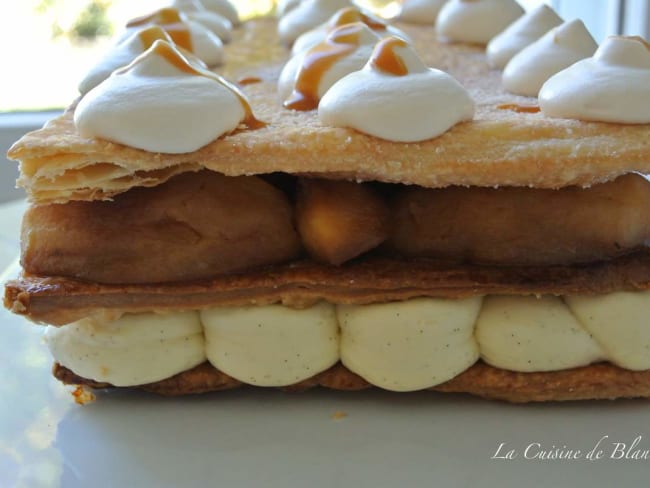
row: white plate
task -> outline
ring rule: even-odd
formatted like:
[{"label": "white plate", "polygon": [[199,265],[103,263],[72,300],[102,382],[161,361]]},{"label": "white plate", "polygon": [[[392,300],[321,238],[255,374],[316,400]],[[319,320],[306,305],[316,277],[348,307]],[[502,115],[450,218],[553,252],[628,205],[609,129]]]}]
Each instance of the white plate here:
[{"label": "white plate", "polygon": [[[3,310],[0,331],[0,486],[38,487],[256,487],[468,487],[643,487],[650,482],[650,452],[646,460],[610,459],[619,455],[613,443],[631,444],[641,435],[637,450],[650,451],[650,403],[644,401],[591,402],[518,406],[461,396],[429,393],[397,394],[377,391],[346,393],[321,390],[298,394],[249,389],[172,399],[142,393],[117,391],[101,393],[92,405],[75,405],[69,391],[50,376],[50,357],[40,339],[39,328]],[[524,459],[527,445],[529,457],[555,447],[582,451],[579,460]],[[516,450],[517,460],[492,459],[501,443],[507,443],[500,453]],[[602,437],[602,459],[590,461],[585,458]],[[8,276],[17,274],[14,266]],[[336,420],[337,413],[347,414]]]}]

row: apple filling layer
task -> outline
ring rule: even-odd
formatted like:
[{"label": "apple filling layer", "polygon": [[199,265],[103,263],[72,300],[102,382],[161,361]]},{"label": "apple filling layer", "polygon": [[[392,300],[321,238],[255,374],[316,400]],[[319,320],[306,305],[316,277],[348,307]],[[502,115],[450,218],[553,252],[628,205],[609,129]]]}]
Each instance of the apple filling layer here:
[{"label": "apple filling layer", "polygon": [[336,266],[367,253],[394,258],[431,258],[448,262],[521,266],[546,266],[605,261],[647,247],[650,242],[650,181],[635,173],[586,189],[571,187],[558,190],[519,188],[462,188],[428,189],[411,186],[364,184],[324,180],[280,178],[280,184],[257,177],[227,177],[208,171],[179,175],[161,186],[133,189],[108,202],[75,202],[31,207],[24,218],[22,236],[22,265],[27,273],[43,276],[61,276],[99,283],[156,283],[190,281],[296,260],[306,253],[313,259]]},{"label": "apple filling layer", "polygon": [[285,386],[297,384],[339,363],[374,386],[396,391],[420,390],[444,383],[465,371],[480,360],[498,369],[520,372],[545,372],[565,370],[605,361],[627,370],[641,371],[650,369],[650,329],[646,326],[650,312],[650,292],[619,292],[601,296],[533,297],[489,296],[457,300],[422,298],[404,301],[360,306],[337,306],[324,302],[300,310],[278,305],[251,307],[219,307],[193,312],[126,314],[110,323],[86,319],[60,327],[47,327],[47,342],[56,361],[80,377],[117,386],[134,386],[160,381],[208,361],[218,370],[243,383],[260,386]]}]

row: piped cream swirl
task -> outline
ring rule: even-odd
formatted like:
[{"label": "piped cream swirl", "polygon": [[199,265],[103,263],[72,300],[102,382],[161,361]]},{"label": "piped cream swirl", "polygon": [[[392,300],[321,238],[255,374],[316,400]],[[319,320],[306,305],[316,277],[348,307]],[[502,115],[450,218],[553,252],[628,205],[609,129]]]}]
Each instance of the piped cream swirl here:
[{"label": "piped cream swirl", "polygon": [[216,368],[245,383],[261,386],[287,386],[315,376],[340,360],[347,368],[376,386],[395,391],[409,391],[427,388],[445,382],[471,367],[479,358],[497,368],[521,372],[556,371],[585,366],[595,362],[608,361],[625,369],[642,371],[650,368],[650,328],[646,325],[650,311],[650,291],[640,292],[621,292],[597,296],[540,297],[494,296],[451,299],[419,298],[396,302],[349,306],[320,303],[306,309],[297,310],[279,305],[213,308],[200,311],[161,315],[153,313],[127,314],[115,322],[94,322],[88,319],[46,331],[47,342],[56,360],[81,376],[122,386],[137,385],[166,378],[198,364],[207,358]]},{"label": "piped cream swirl", "polygon": [[459,122],[472,119],[474,114],[474,102],[466,90],[449,74],[424,66],[414,49],[402,40],[395,38],[386,38],[376,46],[371,58],[362,70],[350,74],[340,80],[324,95],[319,106],[319,118],[323,124],[338,127],[348,127],[376,137],[397,142],[415,142],[435,138],[448,130]]},{"label": "piped cream swirl", "polygon": [[168,42],[173,42],[170,36],[160,27],[154,25],[133,33],[132,35],[122,42],[112,47],[97,64],[90,69],[79,85],[79,92],[83,95],[103,81],[114,71],[119,68],[126,66],[138,56],[151,47],[156,40],[164,40]]},{"label": "piped cream swirl", "polygon": [[543,84],[552,76],[582,59],[591,57],[597,49],[597,45],[581,20],[573,20],[551,30],[537,41],[525,48],[513,57],[506,66],[503,75],[503,85],[506,90],[516,94],[533,97],[537,96]]},{"label": "piped cream swirl", "polygon": [[220,38],[200,23],[189,19],[185,14],[174,8],[163,8],[148,15],[133,19],[127,23],[126,30],[118,40],[119,44],[136,32],[151,25],[157,25],[164,29],[172,39],[176,45],[193,53],[210,67],[223,63],[224,59],[223,43]]},{"label": "piped cream swirl", "polygon": [[520,51],[540,38],[547,32],[553,28],[562,24],[562,19],[552,8],[546,5],[541,5],[515,21],[502,32],[491,40],[487,46],[487,56],[489,64],[494,68],[503,69],[512,58]]},{"label": "piped cream swirl", "polygon": [[258,127],[259,123],[254,117],[247,101],[238,89],[215,74],[189,61],[172,45],[159,39],[145,52],[126,67],[113,73],[110,77],[86,94],[75,109],[74,120],[78,132],[85,137],[98,137],[148,151],[167,153],[184,153],[194,151],[223,135],[234,130],[243,122],[252,127]]},{"label": "piped cream swirl", "polygon": [[394,36],[409,41],[408,36],[399,29],[387,24],[384,20],[370,13],[362,11],[359,7],[348,7],[338,11],[325,23],[305,33],[298,37],[292,47],[292,54],[295,55],[324,41],[329,33],[341,26],[353,23],[360,22],[366,25],[374,32],[381,37]]},{"label": "piped cream swirl", "polygon": [[62,327],[48,327],[44,337],[55,360],[81,376],[117,386],[128,386],[144,384],[165,379],[200,364],[206,360],[205,343],[202,324],[196,311],[164,314],[127,314],[115,321],[108,323],[97,323],[88,318]]},{"label": "piped cream swirl", "polygon": [[286,108],[303,111],[315,109],[318,105],[321,98],[332,85],[344,76],[362,68],[368,60],[376,43],[380,40],[379,36],[362,23],[345,24],[337,28],[329,34],[323,42],[293,57],[284,67],[278,80],[278,92]]},{"label": "piped cream swirl", "polygon": [[442,8],[438,14],[436,22],[436,28],[438,36],[442,41],[486,44],[494,37],[522,15],[524,11],[515,0],[449,0]]},{"label": "piped cream swirl", "polygon": [[650,44],[638,37],[610,37],[600,47],[592,58],[583,60],[550,78],[543,86],[539,95],[540,107],[545,116],[554,117],[628,124],[650,124]]},{"label": "piped cream swirl", "polygon": [[287,46],[291,46],[300,35],[325,22],[340,9],[351,6],[351,0],[304,0],[286,13],[280,20],[278,24],[278,31],[281,42]]},{"label": "piped cream swirl", "polygon": [[227,18],[212,11],[206,9],[199,0],[174,0],[172,6],[185,14],[188,19],[198,22],[215,34],[225,43],[230,42],[232,35],[232,23]]}]

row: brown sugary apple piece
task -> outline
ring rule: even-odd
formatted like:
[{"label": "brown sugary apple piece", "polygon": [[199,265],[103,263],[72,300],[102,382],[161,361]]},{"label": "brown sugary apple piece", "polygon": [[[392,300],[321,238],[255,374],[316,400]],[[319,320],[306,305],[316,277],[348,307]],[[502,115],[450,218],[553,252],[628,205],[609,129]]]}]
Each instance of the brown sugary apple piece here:
[{"label": "brown sugary apple piece", "polygon": [[650,182],[640,175],[629,174],[612,181],[585,189],[569,187],[558,190],[545,190],[526,188],[473,188],[456,187],[434,190],[411,187],[400,193],[392,203],[394,225],[386,247],[400,255],[438,258],[478,263],[513,265],[542,265],[583,263],[609,259],[650,245]]},{"label": "brown sugary apple piece", "polygon": [[297,197],[296,212],[297,226],[304,245],[313,258],[330,264],[339,265],[381,244],[387,238],[389,212],[383,199],[368,185],[345,181],[336,181],[304,179],[300,181]]},{"label": "brown sugary apple piece", "polygon": [[23,220],[21,262],[26,272],[47,276],[62,276],[100,283],[155,283],[206,279],[217,275],[290,260],[299,256],[302,250],[299,238],[293,226],[293,209],[284,193],[257,177],[227,177],[211,171],[182,174],[161,185],[151,188],[137,188],[117,196],[114,201],[76,202],[30,207]]}]

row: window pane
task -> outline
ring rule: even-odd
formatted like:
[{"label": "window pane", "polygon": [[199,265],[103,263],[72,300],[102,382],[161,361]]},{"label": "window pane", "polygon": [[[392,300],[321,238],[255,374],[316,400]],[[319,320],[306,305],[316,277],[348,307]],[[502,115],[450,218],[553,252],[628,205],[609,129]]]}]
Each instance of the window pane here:
[{"label": "window pane", "polygon": [[[0,0],[0,17],[4,20],[0,35],[0,45],[10,47],[2,50],[4,66],[14,66],[14,71],[8,75],[4,72],[0,78],[0,111],[27,110],[40,110],[65,107],[78,96],[77,85],[85,73],[111,44],[111,35],[118,32],[130,18],[148,13],[170,3],[158,0]],[[268,12],[273,5],[273,0],[238,0],[237,4],[243,17]]]}]

